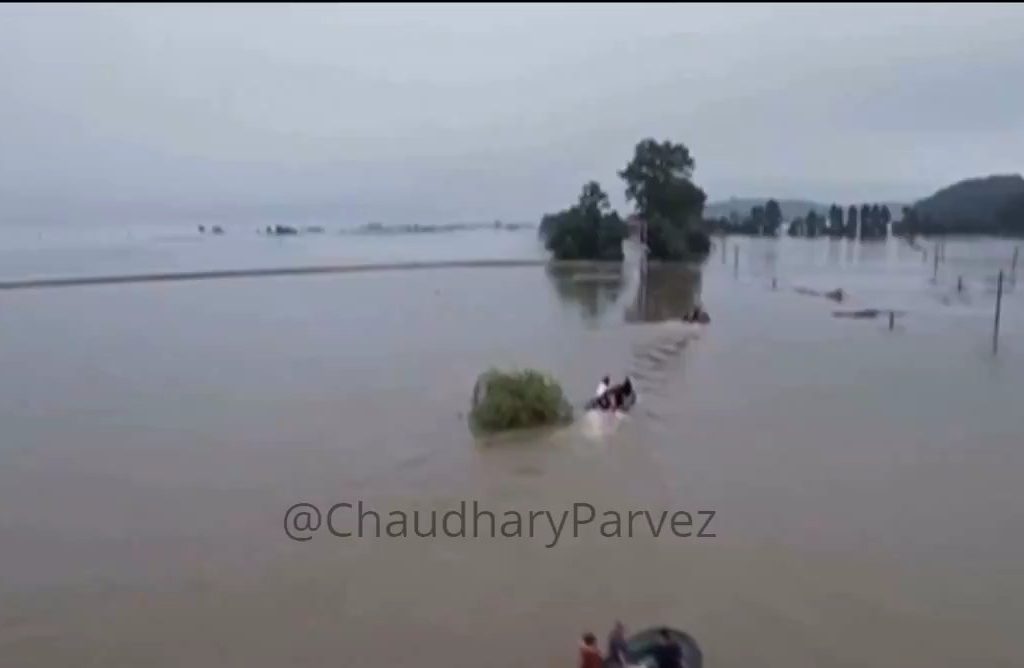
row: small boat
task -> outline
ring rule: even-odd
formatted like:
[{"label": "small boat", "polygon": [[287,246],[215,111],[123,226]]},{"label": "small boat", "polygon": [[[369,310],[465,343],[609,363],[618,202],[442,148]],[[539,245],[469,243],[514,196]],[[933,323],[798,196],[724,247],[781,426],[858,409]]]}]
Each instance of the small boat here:
[{"label": "small boat", "polygon": [[[697,643],[689,634],[677,629],[662,627],[652,627],[636,633],[627,638],[627,649],[632,666],[643,666],[652,668],[656,665],[654,658],[654,649],[661,643],[660,634],[661,629],[667,630],[672,640],[679,645],[682,651],[683,665],[687,668],[702,668],[702,653]],[[605,664],[607,668],[612,668],[618,666],[617,662],[608,659]]]}]

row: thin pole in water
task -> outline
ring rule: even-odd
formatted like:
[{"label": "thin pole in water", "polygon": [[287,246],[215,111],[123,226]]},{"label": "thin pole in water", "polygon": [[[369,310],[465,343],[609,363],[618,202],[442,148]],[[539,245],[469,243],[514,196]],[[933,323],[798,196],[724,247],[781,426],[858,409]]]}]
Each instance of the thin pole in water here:
[{"label": "thin pole in water", "polygon": [[734,245],[734,277],[738,277],[739,252],[739,247]]},{"label": "thin pole in water", "polygon": [[994,326],[993,339],[993,354],[996,354],[998,350],[998,339],[1000,322],[1001,306],[1001,301],[1003,289],[1003,271],[1000,270],[997,281],[997,291]]},{"label": "thin pole in water", "polygon": [[963,290],[963,279],[962,275],[958,276],[957,289],[958,293],[961,293]]},{"label": "thin pole in water", "polygon": [[894,328],[894,311],[890,310],[889,313],[889,329],[891,332]]},{"label": "thin pole in water", "polygon": [[722,263],[724,266],[727,262],[726,249],[727,244],[726,242],[726,238],[723,236],[721,240],[722,256]]},{"label": "thin pole in water", "polygon": [[1011,266],[1011,273],[1015,276],[1018,259],[1019,253],[1019,246],[1015,246]]},{"label": "thin pole in water", "polygon": [[938,270],[939,258],[938,246],[937,245],[934,254],[934,261],[933,263],[934,267],[933,276],[933,280],[937,280],[937,274]]}]

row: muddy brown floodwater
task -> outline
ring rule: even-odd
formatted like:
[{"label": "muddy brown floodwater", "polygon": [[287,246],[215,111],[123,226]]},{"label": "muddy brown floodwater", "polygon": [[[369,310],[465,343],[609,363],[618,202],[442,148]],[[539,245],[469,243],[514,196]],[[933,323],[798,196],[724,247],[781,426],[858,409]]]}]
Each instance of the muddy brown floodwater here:
[{"label": "muddy brown floodwater", "polygon": [[[0,665],[20,668],[178,666],[570,666],[582,630],[605,634],[617,618],[633,629],[664,622],[695,635],[710,666],[1021,666],[1018,628],[1024,616],[1024,446],[1020,401],[1024,388],[1024,301],[1011,290],[1005,298],[1000,355],[991,356],[991,280],[1008,246],[995,240],[950,243],[943,277],[931,283],[932,268],[898,241],[874,246],[825,241],[731,242],[741,244],[741,271],[713,253],[701,275],[652,267],[642,282],[632,261],[621,273],[506,267],[79,288],[3,294],[0,313]],[[360,502],[380,511],[443,513],[467,500],[497,512],[563,511],[585,503],[601,511],[714,511],[711,538],[600,536],[596,524],[551,546],[551,537],[340,538],[322,528],[306,542],[289,540],[282,523],[290,505]],[[580,404],[602,375],[632,374],[641,400],[628,419],[482,443],[471,439],[464,418],[476,374],[492,365],[528,365],[552,371]],[[894,332],[883,322],[834,319],[834,303],[795,293],[795,287],[846,290],[853,308],[906,309]],[[699,334],[674,320],[699,298],[713,322]],[[967,275],[968,294],[953,294],[957,274]]]}]

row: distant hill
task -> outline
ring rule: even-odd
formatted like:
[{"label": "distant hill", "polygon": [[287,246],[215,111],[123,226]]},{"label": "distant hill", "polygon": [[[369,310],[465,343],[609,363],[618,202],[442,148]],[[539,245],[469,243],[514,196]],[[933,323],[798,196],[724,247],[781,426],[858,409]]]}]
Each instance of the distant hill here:
[{"label": "distant hill", "polygon": [[[706,205],[704,211],[704,217],[709,219],[728,218],[731,212],[735,211],[741,219],[748,215],[754,206],[763,206],[770,198],[762,198],[752,197],[738,198],[734,197],[727,200],[713,202]],[[824,203],[810,200],[794,199],[776,199],[780,206],[783,220],[787,222],[797,218],[805,218],[809,212],[813,210],[821,216],[827,217],[829,208],[833,202]],[[899,218],[906,202],[878,202],[879,204],[888,206],[894,218]],[[863,202],[845,202],[836,202],[844,207],[844,215],[850,204],[855,204],[859,207]],[[876,203],[869,200],[869,204]]]},{"label": "distant hill", "polygon": [[962,233],[1016,231],[1008,228],[1024,229],[1018,218],[1024,198],[1024,179],[1020,174],[1008,175],[995,175],[964,180],[939,190],[934,194],[915,203],[913,207],[922,232],[958,232]]}]

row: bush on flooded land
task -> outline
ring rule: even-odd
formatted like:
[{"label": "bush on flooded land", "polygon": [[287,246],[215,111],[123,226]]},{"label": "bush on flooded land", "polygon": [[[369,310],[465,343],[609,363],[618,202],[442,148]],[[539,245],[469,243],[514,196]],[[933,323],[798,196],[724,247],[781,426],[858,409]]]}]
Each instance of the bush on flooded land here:
[{"label": "bush on flooded land", "polygon": [[490,433],[509,430],[559,424],[572,420],[572,405],[567,401],[559,384],[550,376],[534,370],[501,371],[492,369],[479,377],[474,387],[470,417],[470,426],[475,431]]},{"label": "bush on flooded land", "polygon": [[617,213],[611,211],[608,197],[597,182],[590,181],[582,189],[577,204],[566,210],[544,216],[539,227],[539,234],[544,241],[547,249],[559,260],[586,260],[619,261],[623,259],[622,243],[627,234],[626,226]]}]

